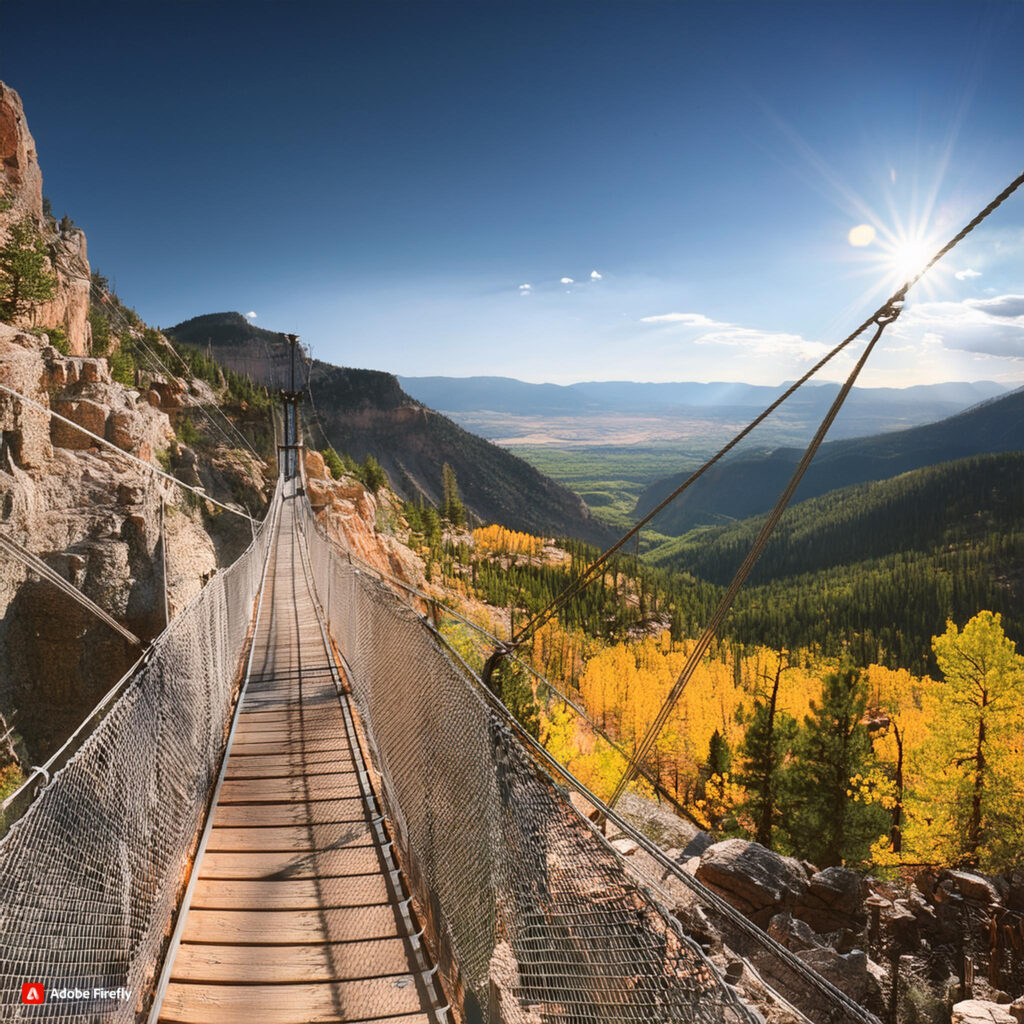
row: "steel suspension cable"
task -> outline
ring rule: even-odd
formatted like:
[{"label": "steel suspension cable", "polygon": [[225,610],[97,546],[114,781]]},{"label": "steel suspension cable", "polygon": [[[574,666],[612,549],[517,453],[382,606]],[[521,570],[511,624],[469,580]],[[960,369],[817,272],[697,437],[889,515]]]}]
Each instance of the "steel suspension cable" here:
[{"label": "steel suspension cable", "polygon": [[898,299],[887,313],[876,320],[876,330],[823,420],[800,462],[723,597],[710,621],[688,657],[676,682],[666,698],[656,718],[634,751],[631,763],[620,779],[608,802],[613,808],[631,780],[638,774],[637,766],[645,761],[684,690],[718,631],[736,596],[752,570],[847,397],[869,356],[887,326],[898,318],[900,308]]},{"label": "steel suspension cable", "polygon": [[634,751],[633,760],[620,779],[609,801],[612,808],[637,773],[637,764],[644,761],[649,754],[682,693],[718,631],[736,596],[749,575],[796,490],[867,360],[886,327],[897,319],[901,312],[907,292],[929,270],[983,221],[1024,183],[1023,172],[912,275],[873,317],[854,333],[858,334],[873,322],[876,326],[875,331],[822,422],[786,487],[766,521],[710,621],[688,658],[676,682],[666,698],[658,715]]},{"label": "steel suspension cable", "polygon": [[252,516],[217,500],[209,495],[202,489],[187,484],[170,474],[126,451],[102,437],[8,386],[0,384],[0,390],[10,395],[22,403],[64,423],[91,438],[99,445],[110,450],[119,456],[178,486],[195,494],[202,499],[251,522],[256,523]]},{"label": "steel suspension cable", "polygon": [[51,583],[124,637],[134,645],[143,646],[143,641],[120,623],[39,557],[9,537],[0,533],[0,549],[16,559],[41,578]]},{"label": "steel suspension cable", "polygon": [[592,582],[598,569],[604,567],[611,556],[619,550],[659,513],[670,504],[734,448],[821,369],[869,328],[897,302],[941,259],[978,226],[1024,183],[1024,172],[1016,178],[940,249],[884,303],[868,318],[839,343],[723,447],[601,555],[543,609],[525,624],[506,645],[506,649],[513,650],[553,617],[559,609]]}]

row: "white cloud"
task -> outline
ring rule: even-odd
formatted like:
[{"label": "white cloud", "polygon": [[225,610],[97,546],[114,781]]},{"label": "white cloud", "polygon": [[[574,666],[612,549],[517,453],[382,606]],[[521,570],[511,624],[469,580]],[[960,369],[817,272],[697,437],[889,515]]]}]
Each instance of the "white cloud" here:
[{"label": "white cloud", "polygon": [[967,307],[978,310],[987,315],[998,317],[1015,319],[1022,322],[1018,325],[1024,327],[1024,295],[1011,295],[1000,296],[990,299],[968,300],[964,303]]},{"label": "white cloud", "polygon": [[977,278],[983,275],[981,273],[970,268],[968,268],[961,271],[957,271],[954,276],[958,280],[965,280]]},{"label": "white cloud", "polygon": [[791,357],[802,359],[818,358],[828,350],[828,346],[818,342],[809,341],[800,335],[747,328],[733,323],[717,321],[698,313],[671,312],[642,318],[641,323],[670,324],[683,328],[702,328],[705,332],[697,335],[687,331],[687,336],[696,345],[716,345],[742,348],[752,356]]},{"label": "white cloud", "polygon": [[573,284],[574,280],[570,277],[562,277],[559,282],[564,285],[567,284]]},{"label": "white cloud", "polygon": [[529,293],[532,289],[532,285],[528,283],[524,283],[519,286],[519,290],[521,294],[525,294]]},{"label": "white cloud", "polygon": [[943,301],[920,303],[910,307],[890,330],[895,337],[913,340],[919,347],[934,351],[938,339],[945,350],[1017,359],[1024,359],[1024,295],[1003,295],[988,299],[975,299],[958,302]]},{"label": "white cloud", "polygon": [[603,275],[601,274],[595,269],[591,271],[590,276],[590,280],[601,280]]},{"label": "white cloud", "polygon": [[251,320],[257,318],[257,313],[253,311],[245,313],[245,317]]},{"label": "white cloud", "polygon": [[695,344],[706,345],[710,344],[742,348],[751,355],[777,357],[786,356],[807,360],[819,358],[829,349],[824,343],[810,341],[799,335],[786,333],[744,328],[729,324],[721,324],[719,329],[708,333],[694,339]]},{"label": "white cloud", "polygon": [[643,317],[640,322],[647,323],[679,323],[694,326],[708,326],[715,325],[715,321],[701,314],[672,312],[666,314]]}]

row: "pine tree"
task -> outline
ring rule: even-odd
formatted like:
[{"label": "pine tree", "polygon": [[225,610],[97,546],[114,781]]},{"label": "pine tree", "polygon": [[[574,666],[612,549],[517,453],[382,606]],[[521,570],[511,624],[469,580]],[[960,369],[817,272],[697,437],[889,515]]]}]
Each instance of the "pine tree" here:
[{"label": "pine tree", "polygon": [[739,750],[742,759],[736,780],[747,790],[747,798],[739,809],[755,823],[754,840],[769,849],[773,849],[774,832],[779,822],[779,810],[778,803],[783,786],[788,757],[791,753],[798,725],[791,715],[778,709],[777,703],[783,665],[781,655],[778,660],[770,697],[765,701],[756,701]]},{"label": "pine tree", "polygon": [[456,528],[463,526],[466,521],[465,509],[460,499],[455,472],[446,461],[442,468],[442,480],[443,494],[442,517]]},{"label": "pine tree", "polygon": [[37,303],[53,298],[57,278],[50,272],[46,245],[41,234],[29,214],[9,227],[7,240],[0,249],[0,316],[9,321],[17,318]]},{"label": "pine tree", "polygon": [[879,804],[860,800],[856,781],[871,772],[875,763],[871,742],[863,717],[867,706],[867,690],[859,670],[847,663],[823,679],[820,703],[811,702],[811,709],[797,738],[795,757],[787,778],[783,826],[788,832],[795,851],[822,867],[862,861],[867,857],[871,843],[888,828],[888,816]]}]

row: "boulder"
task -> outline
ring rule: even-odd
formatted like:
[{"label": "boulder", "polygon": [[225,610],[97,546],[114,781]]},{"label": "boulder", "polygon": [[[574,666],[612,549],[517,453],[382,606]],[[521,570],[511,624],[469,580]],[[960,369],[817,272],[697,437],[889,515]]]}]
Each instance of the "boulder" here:
[{"label": "boulder", "polygon": [[307,481],[306,491],[310,503],[314,510],[319,510],[331,503],[331,494],[328,486],[322,479],[310,478]]},{"label": "boulder", "polygon": [[82,383],[108,384],[112,383],[106,358],[83,358],[78,360],[79,364],[78,380]]},{"label": "boulder", "polygon": [[[104,437],[106,420],[109,412],[107,407],[85,398],[74,400],[61,400],[56,403],[55,410],[58,414],[99,436]],[[73,450],[85,450],[95,446],[97,442],[72,426],[54,418],[51,422],[51,441],[55,446]]]},{"label": "boulder", "polygon": [[771,919],[767,931],[770,936],[786,948],[796,952],[820,948],[822,944],[808,924],[794,917],[788,911],[776,915]]},{"label": "boulder", "polygon": [[323,456],[318,452],[308,449],[305,453],[305,471],[308,479],[326,480],[330,478]]},{"label": "boulder", "polygon": [[729,839],[710,846],[702,855],[697,874],[698,879],[723,896],[738,909],[751,915],[755,922],[764,926],[779,909],[790,908],[799,902],[807,887],[805,872],[798,861],[790,857],[784,857],[756,843],[738,839]]},{"label": "boulder", "polygon": [[970,999],[956,1003],[952,1009],[952,1024],[1018,1024],[1017,1019],[1010,1011],[1010,1007],[983,1000],[975,999]]},{"label": "boulder", "polygon": [[949,870],[942,873],[942,881],[951,881],[957,890],[964,898],[987,904],[998,904],[1002,902],[999,894],[995,886],[982,876],[966,871]]},{"label": "boulder", "polygon": [[876,965],[871,964],[866,953],[857,949],[843,955],[828,946],[796,952],[798,957],[857,1002],[876,1013],[882,1009],[882,993],[879,981],[880,972]]},{"label": "boulder", "polygon": [[810,879],[808,885],[808,895],[820,900],[826,907],[848,915],[855,916],[863,914],[863,902],[867,892],[867,886],[862,876],[856,872],[839,866],[833,866],[817,872]]},{"label": "boulder", "polygon": [[886,930],[902,949],[909,950],[916,950],[920,943],[920,931],[917,917],[904,900],[897,900],[891,908],[886,909],[883,915],[884,926]]}]

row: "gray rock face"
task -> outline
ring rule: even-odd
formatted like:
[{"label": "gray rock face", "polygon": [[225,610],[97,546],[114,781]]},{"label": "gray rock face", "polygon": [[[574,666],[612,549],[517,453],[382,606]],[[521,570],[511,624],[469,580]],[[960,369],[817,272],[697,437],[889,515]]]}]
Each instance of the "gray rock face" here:
[{"label": "gray rock face", "polygon": [[864,951],[857,949],[843,955],[830,947],[820,947],[799,952],[795,954],[853,999],[873,1012],[878,1013],[882,1008],[882,992],[876,974],[880,973]]},{"label": "gray rock face", "polygon": [[1002,903],[1000,895],[994,884],[982,876],[970,872],[954,870],[946,870],[941,875],[939,885],[949,891],[951,886],[964,898],[987,904],[993,905]]},{"label": "gray rock face", "polygon": [[[0,391],[0,530],[36,554],[141,638],[148,639],[164,627],[160,515],[161,497],[167,501],[166,529],[169,597],[172,610],[180,610],[218,565],[217,552],[197,510],[176,507],[181,494],[64,423],[51,427],[51,417]],[[69,734],[137,656],[137,650],[56,588],[29,575],[20,562],[0,558],[0,714],[16,724],[25,756],[40,764]],[[0,381],[45,407],[52,404],[99,435],[145,459],[168,441],[168,416],[110,379],[106,359],[64,357],[36,337],[0,323]],[[224,485],[211,493],[233,494],[231,469],[217,475]],[[224,548],[222,562],[231,561],[241,548]],[[246,544],[249,527],[240,526]]]},{"label": "gray rock face", "polygon": [[696,877],[722,895],[762,927],[781,909],[793,908],[801,899],[807,888],[807,876],[799,862],[790,857],[784,857],[767,849],[759,844],[738,839],[729,839],[711,846],[702,854]]},{"label": "gray rock face", "polygon": [[771,920],[767,930],[769,935],[782,945],[795,952],[817,949],[822,946],[812,928],[805,922],[793,917],[788,911],[775,915]]}]

